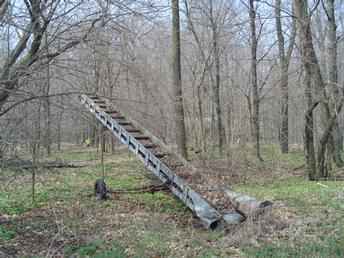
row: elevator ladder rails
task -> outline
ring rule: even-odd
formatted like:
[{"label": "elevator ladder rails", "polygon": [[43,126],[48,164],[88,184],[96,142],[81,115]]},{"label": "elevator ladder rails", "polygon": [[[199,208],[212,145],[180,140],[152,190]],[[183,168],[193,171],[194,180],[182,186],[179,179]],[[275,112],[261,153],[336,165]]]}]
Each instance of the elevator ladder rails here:
[{"label": "elevator ladder rails", "polygon": [[172,193],[180,199],[187,207],[191,209],[204,225],[207,228],[216,228],[223,216],[199,194],[189,187],[187,183],[182,178],[177,175],[161,160],[166,154],[162,152],[156,152],[158,145],[150,142],[150,138],[146,136],[120,113],[116,110],[111,110],[109,105],[99,97],[95,96],[81,95],[80,98],[81,103],[117,138],[119,139],[121,143],[127,145],[128,149],[132,152],[144,163],[146,168],[152,172],[156,176],[164,183],[168,186]]}]

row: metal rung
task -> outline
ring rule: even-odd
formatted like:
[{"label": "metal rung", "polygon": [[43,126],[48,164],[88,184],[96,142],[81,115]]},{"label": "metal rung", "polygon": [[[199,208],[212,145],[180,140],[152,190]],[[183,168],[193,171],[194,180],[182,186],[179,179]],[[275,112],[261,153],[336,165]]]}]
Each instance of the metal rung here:
[{"label": "metal rung", "polygon": [[127,121],[121,121],[123,122],[118,122],[120,125],[125,126],[132,125],[132,123]]},{"label": "metal rung", "polygon": [[144,147],[148,149],[151,149],[159,147],[158,146],[154,144],[144,144]]},{"label": "metal rung", "polygon": [[140,133],[142,132],[138,129],[134,128],[125,128],[127,132],[132,133]]},{"label": "metal rung", "polygon": [[165,153],[158,153],[154,154],[157,158],[162,158],[168,154]]},{"label": "metal rung", "polygon": [[114,119],[120,119],[118,120],[125,119],[125,117],[124,116],[120,116],[112,115],[111,117]]},{"label": "metal rung", "polygon": [[134,136],[135,139],[140,140],[150,140],[150,137],[146,136]]}]

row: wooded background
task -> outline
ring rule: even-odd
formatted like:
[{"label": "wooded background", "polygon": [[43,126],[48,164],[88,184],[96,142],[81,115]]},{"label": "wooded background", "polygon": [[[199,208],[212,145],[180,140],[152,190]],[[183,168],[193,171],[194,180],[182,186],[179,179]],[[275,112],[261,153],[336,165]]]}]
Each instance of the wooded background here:
[{"label": "wooded background", "polygon": [[[100,127],[78,102],[80,93],[95,94],[108,98],[124,113],[139,122],[167,144],[177,144],[182,155],[197,153],[203,159],[225,157],[235,163],[235,152],[244,145],[254,148],[257,159],[264,160],[260,152],[261,145],[279,145],[282,153],[304,148],[307,172],[310,179],[328,177],[334,166],[342,167],[343,135],[344,120],[341,112],[343,101],[343,45],[344,9],[341,0],[292,1],[276,0],[272,1],[202,0],[160,1],[108,0],[82,1],[0,0],[0,119],[1,155],[13,155],[22,148],[49,154],[64,143],[85,143],[88,138],[93,145],[99,145]],[[108,136],[109,147],[114,141]]]}]

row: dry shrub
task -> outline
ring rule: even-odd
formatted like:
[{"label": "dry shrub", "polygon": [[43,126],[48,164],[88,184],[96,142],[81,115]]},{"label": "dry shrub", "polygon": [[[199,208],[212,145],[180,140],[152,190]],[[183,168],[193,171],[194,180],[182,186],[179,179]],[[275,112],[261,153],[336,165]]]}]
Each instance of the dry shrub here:
[{"label": "dry shrub", "polygon": [[252,247],[254,246],[258,247],[260,242],[272,242],[274,238],[280,238],[280,236],[284,235],[284,232],[290,225],[288,221],[276,215],[273,209],[268,209],[262,214],[257,217],[248,217],[245,222],[235,226],[228,227],[226,230],[229,234],[223,238],[223,244],[227,246],[243,247],[248,246]]}]

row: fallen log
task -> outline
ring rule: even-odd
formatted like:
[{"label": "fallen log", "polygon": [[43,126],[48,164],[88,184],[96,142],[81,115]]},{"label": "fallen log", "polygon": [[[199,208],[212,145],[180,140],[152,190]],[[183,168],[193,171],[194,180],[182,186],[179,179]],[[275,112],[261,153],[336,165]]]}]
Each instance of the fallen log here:
[{"label": "fallen log", "polygon": [[329,176],[331,177],[320,178],[317,180],[322,181],[344,181],[344,176]]},{"label": "fallen log", "polygon": [[260,201],[255,198],[249,196],[244,194],[239,193],[229,190],[225,190],[225,193],[232,203],[234,207],[238,212],[246,217],[255,217],[263,213],[268,209],[272,207],[273,203],[269,201]]},{"label": "fallen log", "polygon": [[86,167],[86,165],[82,165],[66,164],[40,164],[35,166],[31,165],[21,166],[18,168],[23,169],[43,168],[47,169],[56,168],[79,168]]},{"label": "fallen log", "polygon": [[141,187],[126,189],[120,189],[114,190],[108,189],[108,193],[113,194],[130,194],[149,193],[154,193],[160,191],[169,191],[169,189],[166,184],[162,184],[158,185],[150,185]]},{"label": "fallen log", "polygon": [[38,165],[38,167],[43,168],[49,168],[47,169],[52,168],[80,168],[88,166],[86,165],[79,165],[64,163],[59,163],[61,164],[55,163],[57,164],[51,163],[53,164],[46,164]]},{"label": "fallen log", "polygon": [[31,163],[33,162],[29,160],[15,160],[11,159],[13,160],[2,160],[1,168],[13,168],[24,169],[43,168],[49,169],[52,168],[78,168],[85,167],[85,165],[79,165],[73,164],[57,161],[55,161],[40,163],[35,166]]}]

